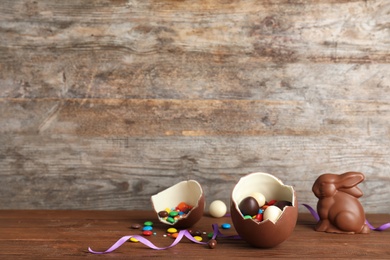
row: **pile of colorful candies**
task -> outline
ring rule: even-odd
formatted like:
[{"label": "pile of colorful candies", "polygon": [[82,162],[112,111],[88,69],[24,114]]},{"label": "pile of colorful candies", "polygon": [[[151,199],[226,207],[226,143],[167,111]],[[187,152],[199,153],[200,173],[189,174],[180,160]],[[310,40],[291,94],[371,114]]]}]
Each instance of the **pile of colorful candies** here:
[{"label": "pile of colorful candies", "polygon": [[284,206],[292,206],[291,202],[280,200],[281,201],[271,200],[267,202],[265,196],[258,192],[256,192],[251,194],[247,197],[242,200],[239,204],[239,208],[241,212],[245,219],[252,219],[259,222],[263,221],[268,219],[274,223],[278,220],[282,213]]},{"label": "pile of colorful candies", "polygon": [[184,202],[180,202],[175,208],[166,208],[165,210],[158,212],[158,216],[168,222],[172,224],[176,223],[176,222],[182,218],[185,218],[190,211],[193,207]]},{"label": "pile of colorful candies", "polygon": [[[210,249],[211,248],[212,249],[216,247],[217,243],[215,239],[212,239],[214,234],[213,232],[209,232],[209,233],[203,231],[203,232],[199,230],[194,231],[190,229],[186,230],[192,235],[195,240],[200,242],[202,241],[204,236],[206,236],[209,240],[207,243]],[[157,233],[153,231],[153,222],[151,221],[145,221],[143,226],[142,229],[142,235],[145,236],[157,235]],[[167,229],[165,234],[163,234],[163,237],[170,237],[174,239],[176,239],[177,238],[179,234],[179,230],[173,227],[171,227]],[[224,223],[219,226],[223,229],[230,229],[231,225],[228,223]],[[132,224],[131,227],[133,229],[138,229],[142,228],[140,224]],[[134,237],[132,237],[128,241],[136,243],[140,241]]]}]

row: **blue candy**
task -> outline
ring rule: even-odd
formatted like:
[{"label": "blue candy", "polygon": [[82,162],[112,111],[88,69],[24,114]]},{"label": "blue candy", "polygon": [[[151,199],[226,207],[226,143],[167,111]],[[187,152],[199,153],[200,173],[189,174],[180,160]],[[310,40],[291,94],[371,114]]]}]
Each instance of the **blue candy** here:
[{"label": "blue candy", "polygon": [[222,229],[230,229],[231,227],[232,226],[228,223],[223,223],[221,226]]},{"label": "blue candy", "polygon": [[153,230],[153,227],[151,226],[145,226],[141,229],[144,231],[149,231]]}]

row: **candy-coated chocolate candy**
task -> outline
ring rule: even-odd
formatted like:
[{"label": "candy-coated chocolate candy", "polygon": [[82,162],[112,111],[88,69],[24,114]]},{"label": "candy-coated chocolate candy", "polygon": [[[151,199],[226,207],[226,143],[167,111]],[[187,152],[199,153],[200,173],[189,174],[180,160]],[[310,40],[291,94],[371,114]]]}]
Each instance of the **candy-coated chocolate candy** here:
[{"label": "candy-coated chocolate candy", "polygon": [[176,211],[177,210],[187,213],[191,210],[192,206],[191,206],[184,202],[179,203],[176,207]]},{"label": "candy-coated chocolate candy", "polygon": [[133,229],[138,229],[142,226],[139,224],[132,224],[131,227]]},{"label": "candy-coated chocolate candy", "polygon": [[179,213],[179,212],[174,210],[170,212],[169,215],[170,217],[174,217],[180,214]]},{"label": "candy-coated chocolate candy", "polygon": [[167,231],[167,233],[174,234],[172,233],[177,233],[178,232],[176,228],[168,228]]},{"label": "candy-coated chocolate candy", "polygon": [[172,233],[171,236],[173,238],[177,238],[179,233]]},{"label": "candy-coated chocolate candy", "polygon": [[217,245],[217,241],[214,239],[210,239],[207,244],[209,245],[207,246],[211,249],[214,249]]},{"label": "candy-coated chocolate candy", "polygon": [[258,203],[256,199],[250,196],[245,198],[239,203],[239,208],[242,214],[245,215],[250,215],[252,216],[257,214],[259,209],[259,207]]},{"label": "candy-coated chocolate candy", "polygon": [[252,216],[250,215],[246,215],[245,214],[244,219],[252,219]]},{"label": "candy-coated chocolate candy", "polygon": [[162,218],[168,217],[169,213],[165,210],[158,212],[158,216]]},{"label": "candy-coated chocolate candy", "polygon": [[170,223],[175,223],[175,219],[171,217],[168,217],[166,220]]},{"label": "candy-coated chocolate candy", "polygon": [[149,230],[146,230],[142,232],[142,235],[146,236],[150,236],[154,233],[153,232]]},{"label": "candy-coated chocolate candy", "polygon": [[202,242],[202,237],[200,236],[194,236],[194,239],[200,242],[201,240]]},{"label": "candy-coated chocolate candy", "polygon": [[209,232],[207,235],[208,238],[212,238],[214,234],[213,232]]},{"label": "candy-coated chocolate candy", "polygon": [[150,231],[153,230],[153,227],[151,226],[145,226],[141,229],[144,231],[148,231],[146,230]]},{"label": "candy-coated chocolate candy", "polygon": [[216,200],[212,202],[209,207],[209,212],[212,217],[218,218],[222,217],[226,214],[227,210],[227,206],[226,205],[223,201],[219,200]]},{"label": "candy-coated chocolate candy", "polygon": [[136,239],[137,238],[132,237],[128,240],[131,242],[134,242],[135,243],[140,241]]},{"label": "candy-coated chocolate candy", "polygon": [[191,234],[194,236],[201,236],[202,234],[203,233],[199,230],[197,230]]},{"label": "candy-coated chocolate candy", "polygon": [[230,229],[231,227],[232,226],[228,223],[223,223],[221,226],[222,229]]},{"label": "candy-coated chocolate candy", "polygon": [[153,226],[153,222],[151,221],[145,221],[144,224],[144,226]]},{"label": "candy-coated chocolate candy", "polygon": [[255,217],[256,220],[261,222],[263,219],[263,214],[257,214]]}]

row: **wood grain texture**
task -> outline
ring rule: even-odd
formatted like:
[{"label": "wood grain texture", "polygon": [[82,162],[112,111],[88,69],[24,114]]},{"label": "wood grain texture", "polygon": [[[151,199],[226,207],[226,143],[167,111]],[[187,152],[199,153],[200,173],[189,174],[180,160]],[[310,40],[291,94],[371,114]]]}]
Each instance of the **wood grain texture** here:
[{"label": "wood grain texture", "polygon": [[224,1],[131,1],[110,0],[87,1],[9,1],[2,1],[0,12],[0,209],[151,209],[149,196],[177,182],[191,178],[198,180],[205,189],[207,203],[219,198],[229,203],[230,192],[240,177],[251,172],[260,171],[272,173],[296,188],[300,202],[317,203],[310,187],[319,174],[328,172],[363,171],[367,179],[361,186],[365,196],[361,199],[368,213],[386,213],[390,211],[389,187],[390,137],[390,2],[383,0],[355,1],[333,0],[299,1],[276,0]]},{"label": "wood grain texture", "polygon": [[[165,247],[170,245],[174,240],[166,235],[167,226],[157,221],[155,213],[151,211],[108,211],[36,210],[0,210],[0,228],[4,232],[0,232],[0,257],[7,259],[26,259],[37,258],[42,259],[97,258],[86,250],[90,247],[94,251],[104,251],[120,238],[129,235],[139,235],[142,231],[129,228],[131,225],[137,223],[142,225],[146,220],[153,220],[156,235],[145,237],[158,247]],[[390,235],[389,230],[362,235],[348,235],[332,234],[314,231],[315,222],[312,216],[308,214],[300,214],[295,229],[288,239],[276,247],[265,250],[252,247],[241,239],[217,238],[217,247],[211,250],[206,246],[193,243],[186,238],[172,248],[165,250],[153,250],[140,243],[127,242],[113,252],[103,256],[106,257],[115,257],[115,259],[148,259],[153,258],[170,259],[174,256],[185,257],[189,259],[214,259],[261,258],[292,259],[303,258],[316,259],[320,258],[337,259],[347,258],[360,259],[372,258],[377,259],[386,259],[390,253],[388,242]],[[212,224],[232,223],[230,218],[226,217],[215,219],[206,214],[191,229],[208,233],[212,231]],[[390,220],[390,214],[367,215],[369,222],[376,227]],[[234,226],[230,229],[220,231],[225,235],[237,235]],[[207,236],[202,234],[203,241],[208,241]]]}]

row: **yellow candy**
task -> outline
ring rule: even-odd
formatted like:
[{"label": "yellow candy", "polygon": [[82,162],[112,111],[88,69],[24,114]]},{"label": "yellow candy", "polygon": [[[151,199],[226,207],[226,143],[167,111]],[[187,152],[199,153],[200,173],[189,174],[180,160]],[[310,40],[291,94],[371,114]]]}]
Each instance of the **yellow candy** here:
[{"label": "yellow candy", "polygon": [[168,228],[167,231],[169,233],[174,234],[172,233],[177,233],[178,232],[176,228]]},{"label": "yellow candy", "polygon": [[137,238],[132,237],[128,240],[135,243],[138,242],[140,241],[136,239]]},{"label": "yellow candy", "polygon": [[202,237],[198,236],[194,236],[193,238],[198,241],[202,241]]},{"label": "yellow candy", "polygon": [[166,208],[165,211],[169,213],[170,213],[171,209],[170,208]]}]

